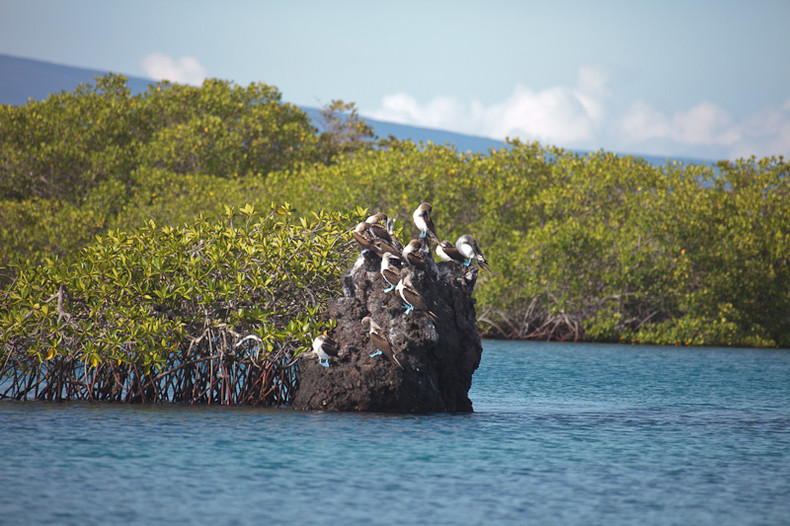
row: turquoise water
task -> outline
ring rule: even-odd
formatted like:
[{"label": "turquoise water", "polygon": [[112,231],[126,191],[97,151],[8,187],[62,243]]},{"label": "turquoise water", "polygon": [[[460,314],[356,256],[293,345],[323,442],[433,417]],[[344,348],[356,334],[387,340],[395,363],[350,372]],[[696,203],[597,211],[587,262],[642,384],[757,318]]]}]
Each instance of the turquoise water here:
[{"label": "turquoise water", "polygon": [[475,406],[475,414],[411,416],[303,413],[274,410],[0,402],[0,524],[196,523],[243,524],[790,524],[790,350],[694,349],[488,342],[470,394]]}]

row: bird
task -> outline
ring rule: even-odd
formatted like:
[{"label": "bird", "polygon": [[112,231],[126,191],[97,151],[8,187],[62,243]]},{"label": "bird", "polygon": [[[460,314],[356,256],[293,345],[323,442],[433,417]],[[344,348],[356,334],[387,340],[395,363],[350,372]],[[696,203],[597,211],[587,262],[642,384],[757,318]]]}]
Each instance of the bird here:
[{"label": "bird", "polygon": [[369,326],[369,331],[370,339],[377,351],[370,356],[375,356],[379,354],[384,354],[401,368],[403,367],[396,357],[389,342],[383,332],[383,329],[374,321],[368,315],[361,320],[362,326]]},{"label": "bird", "polygon": [[432,207],[431,207],[430,203],[424,202],[419,205],[419,206],[413,213],[413,219],[415,224],[420,231],[420,237],[423,238],[430,234],[431,237],[438,239],[435,230],[434,224],[431,218]]},{"label": "bird", "polygon": [[466,259],[461,254],[456,247],[452,245],[449,241],[444,240],[436,246],[436,252],[439,257],[445,261],[454,261],[460,263],[464,263]]},{"label": "bird", "polygon": [[487,264],[487,262],[480,249],[474,237],[470,235],[461,235],[456,242],[456,248],[461,255],[465,258],[464,265],[469,266],[472,259],[476,260],[481,267],[489,271],[491,271]]},{"label": "bird", "polygon": [[385,226],[380,223],[376,222],[372,223],[368,221],[368,229],[372,235],[376,238],[384,239],[389,242],[391,237]]},{"label": "bird", "polygon": [[424,238],[416,238],[411,240],[403,250],[402,253],[402,259],[406,261],[408,264],[421,269],[426,269],[429,264],[422,249],[424,241]]},{"label": "bird", "polygon": [[416,310],[424,313],[428,316],[435,322],[437,321],[436,315],[428,309],[424,299],[414,286],[412,280],[412,271],[409,269],[401,269],[401,278],[396,286],[396,289],[403,300],[407,315]]},{"label": "bird", "polygon": [[400,251],[396,248],[400,243],[394,240],[394,235],[390,234],[386,226],[379,223],[366,223],[370,226],[368,228],[373,244],[379,249],[379,253],[388,252],[396,256],[400,257]]},{"label": "bird", "polygon": [[394,232],[394,224],[395,222],[393,218],[389,218],[386,222],[386,228],[394,244],[395,248],[401,251],[404,249]]},{"label": "bird", "polygon": [[368,217],[365,222],[366,222],[372,225],[373,224],[379,223],[381,222],[386,223],[388,219],[387,215],[384,213],[380,212],[375,214]]},{"label": "bird", "polygon": [[313,340],[312,347],[313,351],[318,357],[320,365],[325,367],[329,367],[329,357],[337,357],[338,353],[338,349],[337,345],[329,335],[325,334],[320,334]]},{"label": "bird", "polygon": [[393,256],[390,252],[385,252],[382,256],[380,272],[385,281],[389,284],[388,288],[384,289],[385,293],[394,290],[400,278],[400,268],[402,264],[402,260],[397,256]]},{"label": "bird", "polygon": [[369,223],[365,222],[359,222],[352,233],[352,235],[359,245],[363,248],[363,252],[366,250],[379,254],[380,252],[378,248],[374,244],[373,237],[369,230]]}]

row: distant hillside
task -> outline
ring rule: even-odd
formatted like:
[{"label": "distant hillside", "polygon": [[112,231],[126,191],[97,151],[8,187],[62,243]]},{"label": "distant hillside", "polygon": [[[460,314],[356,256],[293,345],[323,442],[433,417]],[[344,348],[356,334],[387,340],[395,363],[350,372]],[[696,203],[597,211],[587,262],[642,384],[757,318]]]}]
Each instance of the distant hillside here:
[{"label": "distant hillside", "polygon": [[[20,105],[26,103],[31,98],[35,100],[44,100],[49,94],[73,90],[81,83],[92,84],[96,75],[106,75],[108,71],[92,70],[60,65],[42,61],[20,58],[0,54],[0,104]],[[137,93],[144,91],[151,81],[138,78],[129,78],[128,85],[132,92]]]},{"label": "distant hillside", "polygon": [[[0,104],[18,105],[26,103],[31,98],[35,100],[44,100],[49,94],[73,90],[81,83],[92,84],[96,75],[106,75],[107,71],[80,68],[0,54]],[[363,116],[368,124],[372,126],[379,137],[385,138],[391,135],[400,139],[426,142],[430,141],[436,144],[452,144],[460,151],[482,152],[503,146],[503,142],[492,139],[435,129],[416,127],[371,119]],[[128,86],[133,93],[141,93],[154,81],[137,77],[129,77]],[[667,162],[667,157],[653,156],[641,156],[653,165],[662,165]],[[673,159],[688,163],[703,164],[709,161],[673,157]],[[315,108],[301,107],[315,120],[320,110]]]}]

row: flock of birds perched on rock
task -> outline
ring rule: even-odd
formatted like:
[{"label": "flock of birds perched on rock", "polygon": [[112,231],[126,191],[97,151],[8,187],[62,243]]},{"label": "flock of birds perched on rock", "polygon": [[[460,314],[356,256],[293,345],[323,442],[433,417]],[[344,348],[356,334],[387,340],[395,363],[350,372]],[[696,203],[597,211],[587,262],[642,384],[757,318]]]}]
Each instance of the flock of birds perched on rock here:
[{"label": "flock of birds perched on rock", "polygon": [[[394,233],[394,220],[383,213],[376,213],[357,225],[351,234],[362,249],[361,256],[370,251],[381,259],[380,273],[387,286],[383,292],[396,291],[404,303],[405,315],[416,311],[437,322],[436,315],[430,311],[423,297],[413,282],[414,269],[429,270],[436,266],[430,250],[434,245],[436,253],[442,260],[455,263],[461,267],[469,267],[473,260],[481,268],[491,271],[474,237],[470,235],[461,235],[453,246],[448,240],[439,241],[431,215],[432,206],[424,201],[413,213],[413,221],[421,233],[404,247]],[[397,365],[403,367],[396,357],[387,338],[379,324],[367,316],[362,319],[362,324],[368,328],[370,340],[377,350],[370,356],[385,355]],[[338,346],[328,334],[321,334],[315,338],[312,344],[312,351],[324,367],[329,367],[329,359],[338,355]],[[355,269],[365,261],[360,257],[355,265]]]}]

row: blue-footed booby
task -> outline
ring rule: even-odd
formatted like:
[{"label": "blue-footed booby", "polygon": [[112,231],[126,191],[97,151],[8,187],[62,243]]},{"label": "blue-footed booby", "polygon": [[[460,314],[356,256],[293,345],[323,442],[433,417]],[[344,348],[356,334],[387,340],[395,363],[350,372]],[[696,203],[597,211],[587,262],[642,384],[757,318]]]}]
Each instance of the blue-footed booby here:
[{"label": "blue-footed booby", "polygon": [[456,242],[456,248],[461,255],[466,258],[465,265],[468,266],[472,259],[476,260],[481,267],[489,271],[490,271],[486,261],[474,237],[470,235],[461,235]]},{"label": "blue-footed booby", "polygon": [[436,246],[436,252],[439,257],[445,261],[454,261],[462,264],[467,260],[461,254],[456,247],[452,245],[449,241],[444,240]]},{"label": "blue-footed booby", "polygon": [[369,232],[372,237],[373,244],[379,248],[381,253],[388,252],[396,256],[400,257],[400,251],[396,248],[400,243],[395,240],[393,235],[390,234],[387,228],[379,223],[368,224],[369,226]]},{"label": "blue-footed booby", "polygon": [[371,224],[366,222],[360,222],[355,228],[352,235],[359,245],[363,248],[363,252],[367,250],[381,256],[383,252],[389,252],[397,256],[401,255],[400,251],[393,247],[389,236],[386,232],[386,228],[379,224],[376,224],[380,230],[384,232],[385,238],[381,238],[374,234],[374,230]]},{"label": "blue-footed booby", "polygon": [[423,250],[424,238],[415,238],[410,241],[403,250],[402,253],[403,258],[408,264],[421,269],[427,269],[429,265],[428,261]]},{"label": "blue-footed booby", "polygon": [[394,290],[400,278],[400,270],[402,262],[401,258],[394,256],[389,252],[385,252],[382,257],[380,272],[385,281],[389,284],[389,287],[384,290],[385,293]]},{"label": "blue-footed booby", "polygon": [[402,369],[403,367],[396,357],[389,342],[384,334],[383,329],[374,321],[369,316],[365,316],[361,321],[362,325],[369,327],[369,331],[370,339],[377,351],[378,352],[372,354],[371,356],[381,353],[385,355]]},{"label": "blue-footed booby", "polygon": [[314,339],[312,345],[313,352],[318,356],[319,362],[323,367],[329,367],[329,357],[337,357],[338,353],[337,345],[331,337],[325,334],[321,334]]},{"label": "blue-footed booby", "polygon": [[410,314],[414,310],[422,312],[429,316],[434,322],[438,321],[436,315],[428,309],[424,299],[420,293],[414,286],[412,280],[412,271],[407,268],[401,269],[401,278],[396,287],[396,289],[403,300],[405,304],[406,314]]},{"label": "blue-footed booby", "polygon": [[420,231],[420,237],[425,237],[429,235],[438,240],[433,221],[431,217],[432,208],[430,203],[424,202],[419,205],[419,206],[413,213],[413,219],[415,224]]},{"label": "blue-footed booby", "polygon": [[352,233],[352,235],[357,242],[364,250],[368,250],[377,254],[380,254],[380,250],[374,244],[372,235],[369,230],[369,223],[365,222],[359,222]]}]

